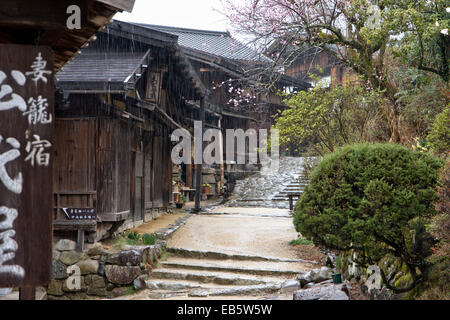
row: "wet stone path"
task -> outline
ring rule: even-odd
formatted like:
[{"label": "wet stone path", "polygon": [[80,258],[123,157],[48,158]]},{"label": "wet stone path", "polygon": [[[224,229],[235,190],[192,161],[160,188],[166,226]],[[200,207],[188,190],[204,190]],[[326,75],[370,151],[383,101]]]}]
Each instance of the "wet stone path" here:
[{"label": "wet stone path", "polygon": [[[291,246],[289,242],[299,237],[292,222],[291,212],[284,208],[276,208],[267,201],[281,192],[285,186],[300,177],[301,159],[289,158],[280,162],[280,175],[270,177],[252,176],[239,183],[235,195],[242,191],[242,199],[250,199],[254,197],[263,197],[266,201],[252,201],[239,202],[237,197],[223,206],[213,208],[201,214],[193,216],[168,239],[168,254],[153,271],[146,282],[147,289],[120,299],[287,299],[292,300],[293,292],[299,289],[293,281],[298,275],[319,267],[318,262],[299,259],[301,255],[298,247]],[[297,171],[292,173],[287,169],[296,167]],[[245,202],[245,206],[237,205]],[[260,188],[262,182],[265,188]]]},{"label": "wet stone path", "polygon": [[305,158],[286,157],[280,159],[279,166],[279,170],[271,174],[263,174],[259,173],[250,176],[246,179],[237,181],[234,191],[227,206],[236,207],[252,207],[275,208],[289,208],[288,198],[286,192],[291,191],[295,191],[299,193],[303,192],[304,188],[307,184],[307,180],[302,173],[302,164]]}]

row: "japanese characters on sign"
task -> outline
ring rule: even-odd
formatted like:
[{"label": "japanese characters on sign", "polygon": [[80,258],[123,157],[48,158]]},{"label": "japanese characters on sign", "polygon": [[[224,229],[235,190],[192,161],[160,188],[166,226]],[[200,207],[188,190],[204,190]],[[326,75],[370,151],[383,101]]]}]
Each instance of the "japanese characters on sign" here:
[{"label": "japanese characters on sign", "polygon": [[11,45],[0,45],[0,287],[29,285],[33,286],[46,284],[49,280],[51,256],[52,222],[52,143],[54,107],[53,59],[51,50],[46,47]]},{"label": "japanese characters on sign", "polygon": [[69,220],[96,220],[96,212],[94,208],[62,208],[63,211]]}]

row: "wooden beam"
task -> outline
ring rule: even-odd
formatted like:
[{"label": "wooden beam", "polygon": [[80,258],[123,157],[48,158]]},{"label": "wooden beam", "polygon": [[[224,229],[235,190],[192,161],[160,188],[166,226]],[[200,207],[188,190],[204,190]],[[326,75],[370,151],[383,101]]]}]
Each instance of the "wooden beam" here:
[{"label": "wooden beam", "polygon": [[72,231],[79,230],[92,231],[96,231],[97,223],[96,221],[92,220],[79,221],[71,220],[54,220],[53,224],[54,228],[54,230],[63,231]]}]

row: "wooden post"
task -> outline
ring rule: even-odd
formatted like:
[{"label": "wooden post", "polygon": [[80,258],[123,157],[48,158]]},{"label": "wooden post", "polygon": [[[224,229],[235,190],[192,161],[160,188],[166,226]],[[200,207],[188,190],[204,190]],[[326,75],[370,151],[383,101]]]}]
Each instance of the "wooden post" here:
[{"label": "wooden post", "polygon": [[77,232],[77,243],[76,250],[79,252],[83,252],[84,248],[85,238],[85,231],[82,229],[78,229]]},{"label": "wooden post", "polygon": [[220,194],[222,189],[224,186],[224,163],[223,156],[224,158],[223,151],[223,139],[222,132],[221,119],[219,119],[218,122],[218,128],[220,129],[221,133],[219,136],[219,150],[220,156],[219,154],[220,160],[220,187],[218,191],[219,195]]},{"label": "wooden post", "polygon": [[32,286],[25,286],[19,288],[19,300],[35,300],[36,298],[36,288]]},{"label": "wooden post", "polygon": [[[200,199],[202,187],[202,160],[200,163],[196,165],[196,186],[195,201],[195,205],[194,212],[198,212],[201,210],[200,203]],[[205,97],[200,98],[200,120],[202,123],[202,135],[200,143],[202,144],[202,151],[203,149],[203,137],[205,117]]]},{"label": "wooden post", "polygon": [[290,194],[288,195],[289,199],[289,205],[291,212],[293,209],[293,195]]}]

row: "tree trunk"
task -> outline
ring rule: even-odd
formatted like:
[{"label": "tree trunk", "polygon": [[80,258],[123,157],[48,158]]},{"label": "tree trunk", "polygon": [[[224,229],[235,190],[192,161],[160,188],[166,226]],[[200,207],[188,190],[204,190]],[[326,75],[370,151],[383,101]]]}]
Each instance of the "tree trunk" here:
[{"label": "tree trunk", "polygon": [[391,130],[391,134],[389,142],[397,143],[401,142],[400,130],[399,125],[400,127],[400,114],[398,105],[394,104],[391,108],[391,118],[389,119]]}]

